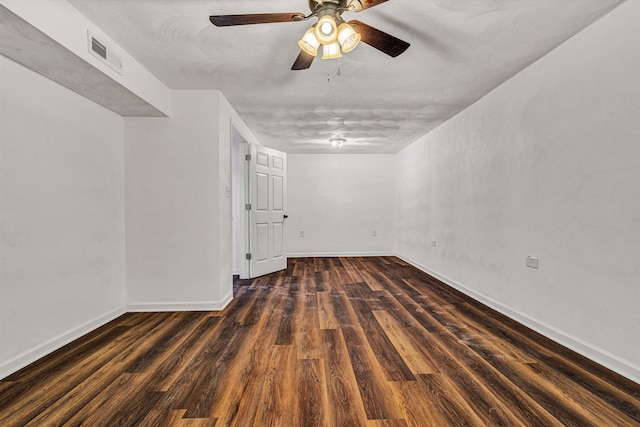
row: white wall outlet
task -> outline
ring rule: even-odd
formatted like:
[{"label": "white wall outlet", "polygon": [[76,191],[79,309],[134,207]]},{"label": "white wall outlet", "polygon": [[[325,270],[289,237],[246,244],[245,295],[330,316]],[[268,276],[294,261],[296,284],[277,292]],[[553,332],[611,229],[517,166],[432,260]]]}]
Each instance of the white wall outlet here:
[{"label": "white wall outlet", "polygon": [[377,230],[372,230],[372,236],[377,236]]},{"label": "white wall outlet", "polygon": [[531,268],[538,269],[538,258],[530,257],[532,256],[527,256],[526,261],[526,266]]},{"label": "white wall outlet", "polygon": [[301,238],[304,237],[304,231],[300,231],[299,234],[299,235]]},{"label": "white wall outlet", "polygon": [[436,246],[436,240],[432,240],[431,242],[431,246],[434,247]]}]

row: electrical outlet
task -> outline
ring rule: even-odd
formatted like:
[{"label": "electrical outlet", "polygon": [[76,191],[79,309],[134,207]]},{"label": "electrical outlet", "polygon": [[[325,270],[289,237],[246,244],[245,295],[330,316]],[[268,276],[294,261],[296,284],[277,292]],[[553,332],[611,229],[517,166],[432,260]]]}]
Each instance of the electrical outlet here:
[{"label": "electrical outlet", "polygon": [[436,240],[432,240],[431,245],[433,247],[437,246],[436,245]]},{"label": "electrical outlet", "polygon": [[372,231],[372,236],[375,236],[373,237],[377,236],[377,231],[375,230]]},{"label": "electrical outlet", "polygon": [[538,259],[530,256],[527,256],[526,261],[526,266],[531,268],[538,269]]},{"label": "electrical outlet", "polygon": [[299,235],[301,238],[304,237],[304,231],[300,231],[299,234]]}]

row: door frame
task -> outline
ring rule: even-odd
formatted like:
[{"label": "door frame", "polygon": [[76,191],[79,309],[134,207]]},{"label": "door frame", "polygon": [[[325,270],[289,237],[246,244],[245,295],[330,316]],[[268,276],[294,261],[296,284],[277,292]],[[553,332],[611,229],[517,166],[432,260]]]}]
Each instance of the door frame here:
[{"label": "door frame", "polygon": [[242,279],[248,279],[250,265],[244,254],[249,253],[250,231],[250,220],[248,212],[245,208],[249,195],[248,184],[249,186],[248,177],[249,172],[246,157],[249,144],[246,138],[234,125],[231,119],[231,185],[232,193],[231,198],[232,220],[231,224],[232,230],[232,275],[238,275]]}]

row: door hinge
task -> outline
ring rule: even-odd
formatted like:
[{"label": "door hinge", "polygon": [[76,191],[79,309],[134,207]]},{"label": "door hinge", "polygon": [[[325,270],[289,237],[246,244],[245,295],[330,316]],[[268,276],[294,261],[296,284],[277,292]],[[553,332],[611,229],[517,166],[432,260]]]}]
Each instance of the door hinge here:
[{"label": "door hinge", "polygon": [[246,210],[252,210],[252,206],[249,202],[249,204],[246,204],[245,207]]},{"label": "door hinge", "polygon": [[247,253],[246,255],[246,259],[249,260],[253,259],[252,258],[252,254],[251,253]]},{"label": "door hinge", "polygon": [[247,161],[251,161],[251,154],[246,154],[245,156],[245,160]]}]

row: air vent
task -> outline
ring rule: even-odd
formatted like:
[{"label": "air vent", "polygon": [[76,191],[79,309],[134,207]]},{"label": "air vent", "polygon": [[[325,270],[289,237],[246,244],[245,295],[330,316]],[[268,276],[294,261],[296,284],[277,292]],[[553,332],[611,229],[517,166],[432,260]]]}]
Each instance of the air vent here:
[{"label": "air vent", "polygon": [[113,52],[115,51],[104,42],[100,40],[88,30],[88,50],[97,58],[106,64],[115,71],[122,75],[122,64],[121,57]]}]

